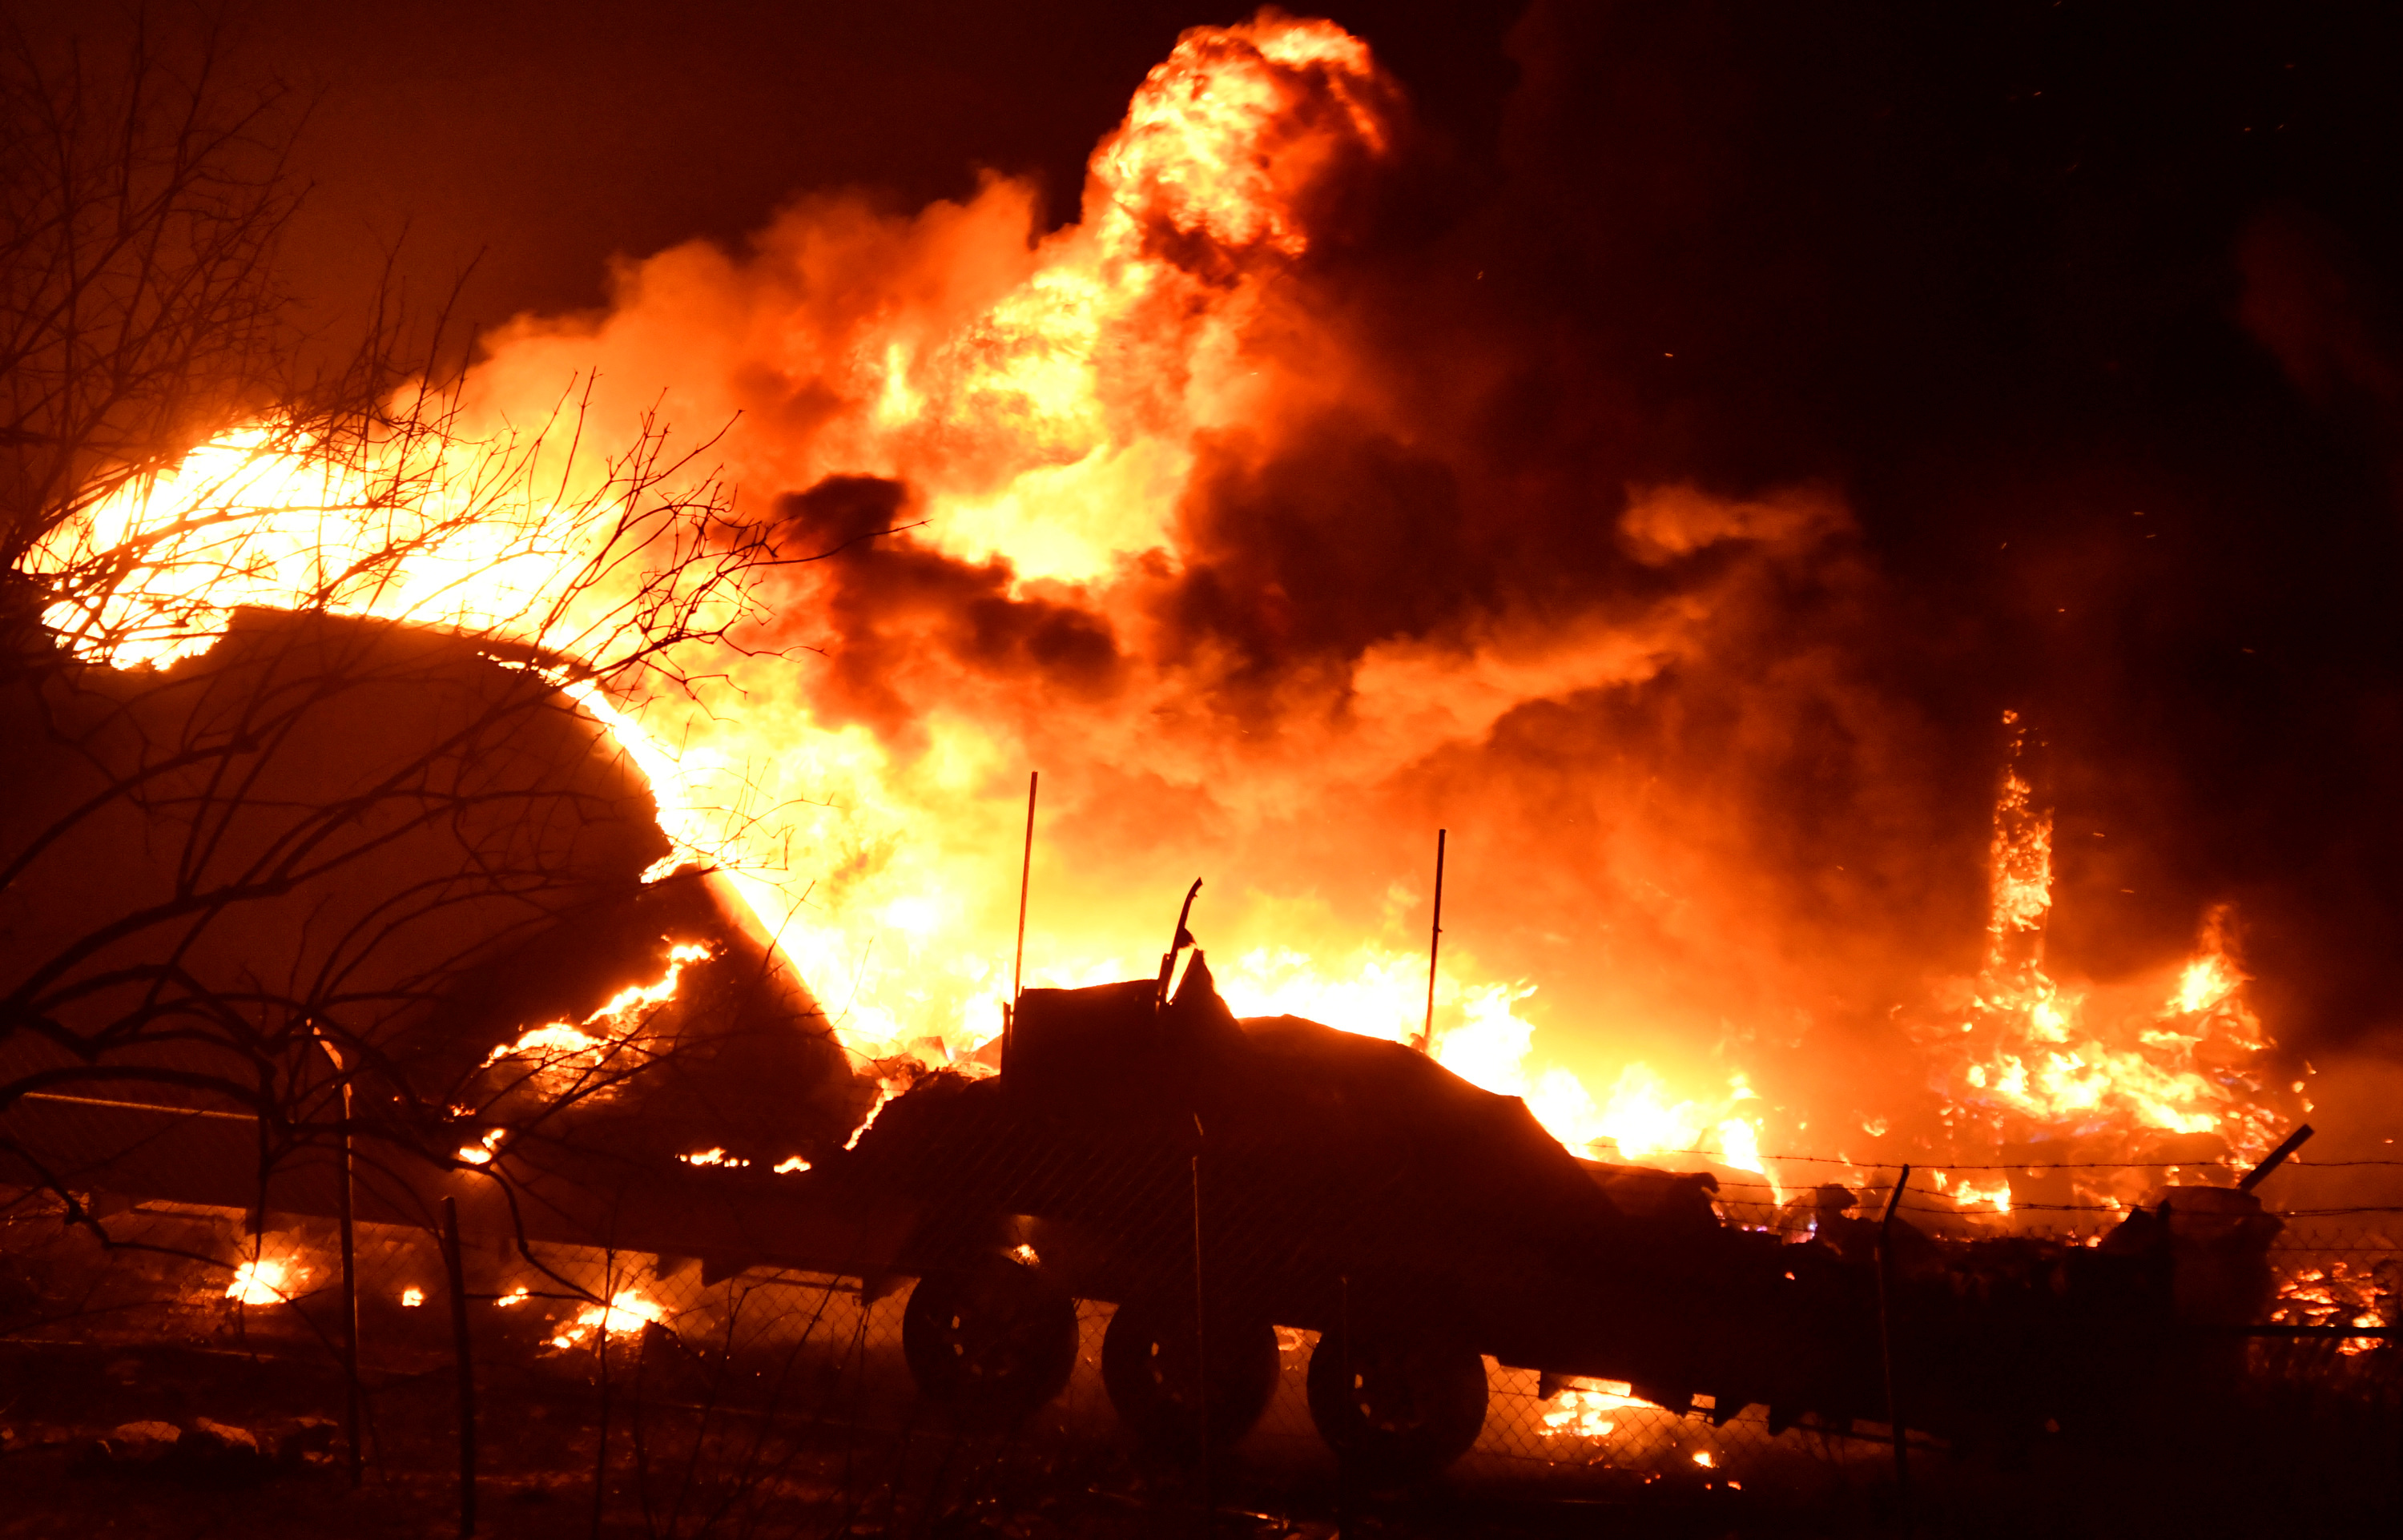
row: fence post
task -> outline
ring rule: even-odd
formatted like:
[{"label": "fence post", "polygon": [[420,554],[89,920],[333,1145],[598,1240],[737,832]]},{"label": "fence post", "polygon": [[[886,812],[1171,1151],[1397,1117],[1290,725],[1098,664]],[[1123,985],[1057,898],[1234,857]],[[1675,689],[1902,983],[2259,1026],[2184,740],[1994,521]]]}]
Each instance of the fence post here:
[{"label": "fence post", "polygon": [[363,1484],[362,1396],[358,1361],[359,1317],[355,1258],[355,1236],[354,1200],[354,1145],[352,1085],[344,1063],[332,1046],[320,1039],[322,1046],[340,1075],[340,1167],[338,1192],[338,1214],[343,1336],[343,1368],[346,1393],[345,1425],[350,1483],[355,1489]]},{"label": "fence post", "polygon": [[[1338,1340],[1342,1384],[1345,1388],[1347,1408],[1351,1402],[1354,1382],[1351,1364],[1348,1272],[1339,1275]],[[1350,1464],[1338,1451],[1336,1475],[1337,1540],[1353,1540]],[[1313,1356],[1326,1346],[1323,1332],[1320,1342],[1313,1347]]]},{"label": "fence post", "polygon": [[476,1533],[476,1408],[461,1237],[455,1198],[447,1194],[442,1199],[443,1255],[449,1286],[457,1381],[460,1491],[459,1499],[459,1535],[465,1540]]},{"label": "fence post", "polygon": [[1898,1286],[1894,1275],[1892,1230],[1911,1169],[1907,1163],[1900,1168],[1879,1225],[1876,1252],[1881,1342],[1887,1406],[1894,1445],[1898,1509],[1903,1532],[1910,1533],[1908,1437],[1904,1411],[1898,1395],[1895,1319],[1898,1312]]},{"label": "fence post", "polygon": [[1212,1478],[1208,1398],[1212,1385],[1206,1353],[1202,1280],[1202,1232],[1199,1148],[1202,1125],[1196,1115],[1197,1148],[1191,1158],[1195,1302],[1194,1329],[1196,1357],[1196,1419],[1199,1431],[1200,1489],[1202,1533],[1206,1535],[1215,1526],[1215,1505]]}]

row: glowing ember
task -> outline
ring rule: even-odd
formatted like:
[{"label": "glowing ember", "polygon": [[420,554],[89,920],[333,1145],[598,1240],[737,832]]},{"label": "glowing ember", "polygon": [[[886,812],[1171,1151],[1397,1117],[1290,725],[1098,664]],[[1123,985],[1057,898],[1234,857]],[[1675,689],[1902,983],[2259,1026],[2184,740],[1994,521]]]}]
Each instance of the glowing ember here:
[{"label": "glowing ember", "polygon": [[[2317,1326],[2348,1325],[2370,1329],[2385,1325],[2392,1295],[2372,1268],[2336,1260],[2324,1267],[2305,1268],[2282,1280],[2270,1319],[2273,1322]],[[2379,1348],[2378,1337],[2339,1339],[2339,1352],[2350,1357]]]},{"label": "glowing ember", "polygon": [[400,1298],[400,1303],[403,1308],[416,1308],[423,1305],[425,1296],[424,1290],[413,1285],[404,1289]]},{"label": "glowing ember", "polygon": [[1619,1412],[1629,1409],[1659,1410],[1655,1404],[1633,1395],[1631,1387],[1620,1381],[1579,1382],[1556,1394],[1540,1416],[1545,1436],[1596,1438],[1607,1436],[1617,1431]]},{"label": "glowing ember", "polygon": [[282,1260],[260,1259],[241,1263],[224,1296],[245,1305],[267,1305],[284,1301],[307,1275],[307,1269],[294,1268]]},{"label": "glowing ember", "polygon": [[[507,1059],[531,1061],[537,1074],[564,1067],[588,1068],[599,1062],[607,1050],[642,1024],[644,1011],[674,997],[686,965],[709,960],[710,948],[697,944],[674,944],[668,950],[666,973],[654,983],[629,986],[598,1006],[578,1026],[556,1021],[528,1030],[512,1043],[494,1047],[484,1061],[488,1066]],[[600,1027],[598,1034],[584,1029]]]},{"label": "glowing ember", "polygon": [[562,1023],[553,1023],[526,1032],[514,1043],[494,1048],[485,1061],[488,1065],[508,1057],[529,1057],[545,1061],[563,1060],[587,1054],[600,1046],[598,1040],[576,1028]]},{"label": "glowing ember", "polygon": [[773,1172],[779,1174],[806,1172],[812,1169],[811,1162],[796,1153],[771,1168]]},{"label": "glowing ember", "polygon": [[896,1095],[908,1089],[908,1082],[902,1079],[880,1078],[877,1096],[868,1113],[846,1143],[846,1150],[855,1148],[860,1139],[874,1123],[887,1103]]},{"label": "glowing ember", "polygon": [[713,1147],[707,1150],[676,1156],[679,1161],[698,1167],[721,1167],[729,1169],[742,1168],[751,1164],[747,1159],[729,1156],[723,1147]]},{"label": "glowing ember", "polygon": [[1998,1177],[1982,1184],[1967,1179],[1957,1180],[1952,1186],[1950,1194],[1956,1205],[1964,1208],[1989,1207],[1998,1213],[2007,1214],[2010,1212],[2011,1202],[2009,1185],[2007,1179]]},{"label": "glowing ember", "polygon": [[576,1316],[574,1325],[551,1339],[551,1347],[571,1348],[590,1339],[595,1327],[602,1327],[608,1335],[622,1335],[639,1332],[646,1325],[661,1323],[665,1317],[664,1308],[630,1289],[618,1292],[605,1308],[598,1304],[588,1306]]},{"label": "glowing ember", "polygon": [[507,1293],[499,1297],[493,1301],[496,1306],[506,1308],[524,1302],[530,1296],[529,1289],[521,1285]]}]

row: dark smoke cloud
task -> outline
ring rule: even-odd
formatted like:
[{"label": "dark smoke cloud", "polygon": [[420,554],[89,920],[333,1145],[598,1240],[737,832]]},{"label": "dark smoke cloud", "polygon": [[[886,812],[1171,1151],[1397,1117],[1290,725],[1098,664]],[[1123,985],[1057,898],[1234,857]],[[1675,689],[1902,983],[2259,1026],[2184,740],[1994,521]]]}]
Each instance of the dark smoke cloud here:
[{"label": "dark smoke cloud", "polygon": [[[1872,699],[1924,726],[1929,773],[1984,791],[2006,704],[2035,724],[2038,790],[2062,817],[2055,961],[2105,978],[2175,950],[2210,901],[2234,899],[2271,1020],[2299,1052],[2393,1020],[2403,964],[2380,937],[2403,915],[2403,832],[2391,790],[2402,746],[2391,313],[2403,232],[2385,192],[2403,172],[2403,125],[2372,64],[2400,41],[2392,13],[2245,7],[1702,7],[1631,4],[1532,8],[1510,40],[1525,76],[1503,133],[1506,185],[1453,238],[1522,326],[1595,383],[1557,395],[1597,404],[1593,433],[1560,432],[1539,457],[1608,438],[1607,456],[1730,491],[1821,477],[1845,493],[1880,581],[1847,654]],[[1805,825],[1830,811],[1825,798],[1785,804]]]},{"label": "dark smoke cloud", "polygon": [[[1287,292],[1299,350],[1333,337],[1361,380],[1340,405],[1209,444],[1177,525],[1185,566],[1154,585],[1152,636],[1119,638],[1068,594],[1013,605],[999,564],[965,565],[903,544],[856,564],[830,612],[839,697],[890,735],[907,730],[913,671],[896,618],[940,607],[945,671],[1037,669],[1074,695],[1107,691],[1125,647],[1168,664],[1217,656],[1216,710],[1259,715],[1297,674],[1336,679],[1382,642],[1453,637],[1494,614],[1632,613],[1670,593],[1714,593],[1712,644],[1642,685],[1522,708],[1493,731],[1511,797],[1618,823],[1673,813],[1655,785],[1725,825],[1696,833],[1797,921],[1782,944],[1859,983],[1841,1009],[1868,1017],[1911,963],[1970,966],[2004,708],[2033,724],[2032,775],[2062,821],[2055,964],[2106,979],[2181,950],[2208,905],[2233,899],[2272,1020],[2298,1054],[2391,1019],[2403,967],[2381,941],[2403,910],[2403,830],[2388,790],[2403,746],[2403,650],[2396,646],[2391,293],[2396,227],[2376,194],[2401,142],[2363,70],[2388,23],[2238,7],[2104,16],[2038,6],[1823,11],[1630,4],[1533,7],[1507,44],[1521,76],[1490,146],[1433,126],[1338,215]],[[1631,486],[1683,482],[1731,499],[1822,485],[1857,523],[1805,562],[1761,562],[1741,538],[1647,563],[1616,535]],[[1704,942],[1657,932],[1600,937],[1631,968]],[[1562,911],[1617,909],[1600,875]],[[1496,825],[1558,823],[1532,805]]]},{"label": "dark smoke cloud", "polygon": [[[1340,188],[1263,345],[1309,376],[1314,338],[1350,371],[1321,405],[1214,442],[1176,525],[1183,568],[1132,573],[1147,630],[1120,631],[1074,590],[1011,596],[1008,568],[886,540],[827,565],[826,607],[792,619],[795,637],[826,643],[823,705],[908,744],[929,703],[1034,670],[1057,701],[1106,703],[1138,664],[1211,670],[1208,709],[1249,722],[1289,709],[1294,679],[1327,682],[1312,709],[1340,714],[1348,673],[1381,644],[1460,645],[1495,615],[1557,627],[1703,595],[1710,634],[1646,678],[1523,707],[1496,724],[1487,752],[1447,751],[1386,789],[1396,820],[1495,802],[1496,871],[1542,871],[1564,941],[1631,976],[1702,965],[1715,941],[1622,896],[1608,836],[1668,825],[1791,923],[1767,938],[1864,1020],[1892,1000],[1901,966],[1969,966],[2005,707],[2032,725],[2029,773],[2061,819],[2054,962],[2104,978],[2179,952],[2209,904],[2233,900],[2266,1017],[2299,1056],[2402,1022],[2403,829],[2392,788],[2403,754],[2396,307],[2403,291],[2403,110],[2388,78],[2403,31],[2394,8],[1985,0],[1959,6],[1538,2],[1518,14],[1369,4],[1331,7],[1400,80],[1415,115],[1399,165]],[[966,192],[979,164],[1035,174],[1067,220],[1085,154],[1192,13],[1159,7],[895,7],[819,21],[721,7],[688,20],[621,8],[576,28],[535,7],[504,19],[424,4],[345,20],[261,7],[263,26],[334,85],[322,123],[320,221],[299,234],[334,290],[374,265],[328,254],[374,214],[410,209],[439,261],[491,243],[491,313],[591,304],[604,256],[753,229],[779,197],[847,183],[883,187],[896,208]],[[1620,535],[1630,488],[1684,485],[1741,504],[1817,487],[1845,511],[1843,527],[1642,552]],[[776,513],[813,541],[906,515],[910,490],[886,480],[795,479]],[[1593,861],[1534,860],[1540,839],[1590,841]],[[795,435],[828,407],[804,392],[782,403]]]},{"label": "dark smoke cloud", "polygon": [[940,678],[940,698],[957,699],[959,674],[1016,682],[1035,677],[1063,695],[1089,701],[1110,692],[1120,659],[1107,620],[1057,599],[1011,596],[1012,568],[1000,558],[976,564],[954,560],[901,539],[867,544],[867,537],[906,525],[909,490],[899,481],[841,475],[782,501],[778,512],[801,544],[829,550],[863,541],[833,563],[808,625],[832,633],[814,701],[828,720],[867,722],[887,740],[910,748],[924,742],[911,689]]}]

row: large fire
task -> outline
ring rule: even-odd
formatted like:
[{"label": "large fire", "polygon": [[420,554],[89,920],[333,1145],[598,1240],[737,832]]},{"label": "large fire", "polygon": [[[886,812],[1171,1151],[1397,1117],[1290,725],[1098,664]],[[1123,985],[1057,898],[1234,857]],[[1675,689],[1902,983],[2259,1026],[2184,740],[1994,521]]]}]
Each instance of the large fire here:
[{"label": "large fire", "polygon": [[[2206,915],[2198,954],[2174,968],[2153,996],[2065,988],[2046,973],[2043,942],[2051,902],[2051,818],[2038,810],[2016,763],[2023,739],[2016,715],[2006,714],[2012,755],[1993,816],[1990,948],[1985,966],[1952,1021],[1929,1025],[1927,1034],[1952,1062],[1945,1118],[1955,1139],[1980,1138],[1998,1144],[2089,1143],[2091,1157],[2145,1158],[2132,1145],[2180,1136],[2206,1136],[2225,1143],[2189,1159],[2207,1166],[2225,1154],[2257,1159],[2283,1133],[2283,1114],[2265,1083],[2266,1034],[2241,996],[2244,976],[2228,954],[2227,911]],[[2137,1197],[2148,1173],[2084,1183],[2108,1205]],[[1956,1201],[2010,1204],[2002,1184],[1965,1180],[1952,1189]]]},{"label": "large fire", "polygon": [[[1415,512],[1457,492],[1432,427],[1452,408],[1382,372],[1311,264],[1337,260],[1408,128],[1404,99],[1361,42],[1332,24],[1265,12],[1250,23],[1187,32],[1091,157],[1079,219],[1044,234],[1033,188],[1006,178],[905,218],[824,196],[787,209],[740,255],[695,243],[624,266],[604,317],[517,320],[488,337],[447,436],[373,447],[338,471],[271,421],[233,430],[96,508],[38,560],[129,546],[138,569],[98,606],[62,604],[49,622],[101,661],[160,665],[205,650],[236,604],[317,606],[492,631],[573,660],[616,579],[589,583],[607,506],[523,432],[574,386],[633,454],[661,388],[678,421],[718,426],[730,518],[786,527],[845,555],[758,577],[754,617],[677,692],[558,676],[650,779],[675,857],[721,867],[890,1093],[900,1060],[963,1060],[1002,1029],[1024,770],[1043,769],[1027,981],[1067,987],[1151,973],[1184,882],[1210,880],[1196,926],[1238,1014],[1293,1013],[1400,1041],[1425,1009],[1426,830],[1454,829],[1455,870],[1431,1050],[1448,1068],[1527,1103],[1571,1148],[1608,1158],[1705,1160],[1770,1178],[1781,1147],[1867,1160],[1903,1158],[1883,1114],[1852,1132],[1771,1081],[1747,1045],[1850,1028],[1826,1003],[1871,971],[1869,944],[1833,952],[1745,867],[1755,849],[1717,787],[1668,785],[1592,734],[1563,763],[1516,744],[1530,724],[1659,684],[1739,637],[1756,587],[1840,548],[1850,520],[1823,488],[1732,502],[1685,485],[1627,485],[1617,524],[1591,533],[1651,587],[1609,604],[1505,588],[1410,612],[1410,590],[1452,581]],[[2256,1157],[2277,1131],[2253,1067],[2265,1044],[2220,919],[2141,1011],[2048,975],[2041,942],[2051,900],[2050,821],[2013,758],[1995,811],[1989,956],[1953,1001],[1913,963],[1929,1005],[1842,1008],[1910,1023],[1939,1081],[1936,1119],[1952,1148],[2209,1132]],[[663,980],[501,1050],[545,1066],[588,1060],[690,959],[676,953]],[[1314,525],[1294,510],[1320,468],[1371,509],[1356,525]],[[1989,1167],[1948,1178],[1950,1197],[1991,1213],[2011,1202]],[[541,602],[572,571],[589,614]],[[1337,462],[1314,468],[1305,424]],[[1400,618],[1360,617],[1370,592]]]}]

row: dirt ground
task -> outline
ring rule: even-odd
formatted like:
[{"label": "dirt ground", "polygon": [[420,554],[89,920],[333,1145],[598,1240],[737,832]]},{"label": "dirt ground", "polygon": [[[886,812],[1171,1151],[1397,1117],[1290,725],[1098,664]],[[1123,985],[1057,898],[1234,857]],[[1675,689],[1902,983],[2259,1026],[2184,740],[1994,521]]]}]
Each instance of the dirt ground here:
[{"label": "dirt ground", "polygon": [[[1283,1385],[1258,1428],[1208,1473],[1150,1463],[1118,1427],[1096,1372],[1106,1307],[1084,1313],[1079,1364],[1066,1393],[1016,1427],[957,1426],[916,1397],[897,1346],[902,1296],[864,1298],[854,1285],[644,1275],[673,1324],[576,1339],[575,1297],[502,1299],[528,1275],[497,1270],[470,1283],[478,1403],[479,1534],[541,1540],[601,1537],[1074,1536],[1518,1536],[1803,1537],[1907,1533],[2006,1540],[2393,1531],[2403,1434],[2385,1357],[2353,1359],[2350,1389],[2316,1362],[2264,1376],[2240,1404],[2177,1409],[2093,1440],[1967,1456],[1919,1450],[1909,1502],[1897,1500],[1889,1445],[1800,1430],[1771,1438],[1752,1412],[1721,1425],[1649,1409],[1585,1442],[1550,1436],[1558,1407],[1499,1369],[1479,1449],[1427,1487],[1384,1494],[1347,1489],[1311,1428],[1299,1389],[1309,1345],[1292,1343]],[[203,1216],[182,1214],[137,1232],[160,1249],[104,1251],[52,1224],[18,1226],[0,1251],[0,1537],[287,1540],[456,1534],[458,1522],[457,1381],[438,1262],[412,1242],[378,1252],[361,1297],[366,1422],[357,1487],[340,1434],[345,1401],[329,1288],[318,1278],[291,1301],[249,1308],[226,1297],[226,1266],[198,1263]],[[113,1429],[167,1423],[198,1448],[207,1423],[242,1430],[262,1446],[257,1456],[126,1463],[97,1454]],[[293,1256],[321,1262],[326,1238],[295,1232]],[[594,1253],[590,1288],[613,1276]]]},{"label": "dirt ground", "polygon": [[[601,1403],[592,1382],[488,1366],[481,1389],[478,1533],[538,1540],[590,1535],[1133,1536],[1202,1533],[1202,1508],[1190,1473],[1149,1470],[1130,1450],[1043,1428],[998,1432],[934,1427],[840,1428],[794,1414],[770,1419],[720,1415],[699,1441],[700,1405],[657,1395],[646,1406],[641,1440],[628,1408],[616,1408],[604,1500],[594,1505]],[[269,1443],[314,1419],[340,1421],[344,1398],[340,1372],[322,1355],[205,1346],[0,1341],[0,1536],[285,1540],[331,1535],[416,1537],[457,1533],[454,1383],[448,1362],[381,1377],[374,1390],[360,1486],[353,1487],[340,1438],[287,1465],[270,1457],[242,1472],[120,1468],[95,1456],[96,1442],[126,1422],[210,1421],[249,1430]],[[1794,1533],[1787,1514],[1772,1526],[1730,1492],[1717,1502],[1599,1503],[1456,1483],[1409,1494],[1350,1494],[1230,1463],[1216,1475],[1215,1535],[1589,1534],[1606,1514],[1613,1532],[1673,1535]]]}]

